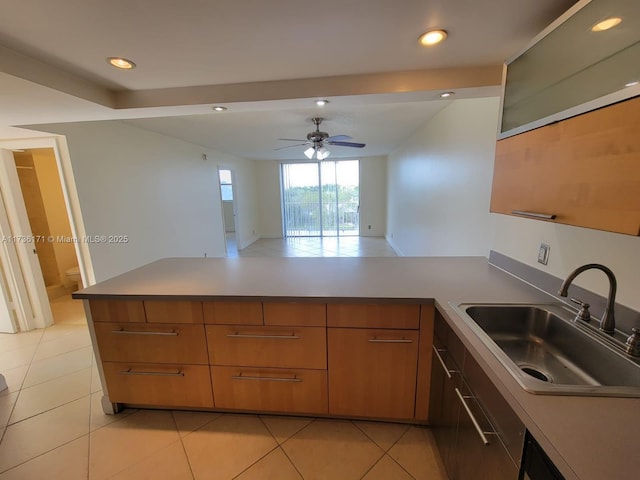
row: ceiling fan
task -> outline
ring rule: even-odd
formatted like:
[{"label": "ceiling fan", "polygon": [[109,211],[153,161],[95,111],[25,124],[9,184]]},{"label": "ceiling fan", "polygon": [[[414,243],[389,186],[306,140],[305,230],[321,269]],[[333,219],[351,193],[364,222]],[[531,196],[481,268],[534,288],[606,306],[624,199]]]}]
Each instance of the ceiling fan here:
[{"label": "ceiling fan", "polygon": [[277,140],[287,141],[304,142],[293,145],[277,148],[276,150],[300,146],[309,145],[309,147],[303,152],[308,159],[313,159],[315,155],[318,160],[323,160],[329,156],[331,152],[326,147],[326,145],[331,145],[358,148],[363,148],[366,144],[347,141],[353,138],[347,135],[339,135],[331,136],[326,132],[320,131],[319,127],[324,119],[321,117],[314,117],[311,120],[316,127],[316,130],[307,134],[307,140],[282,138]]}]

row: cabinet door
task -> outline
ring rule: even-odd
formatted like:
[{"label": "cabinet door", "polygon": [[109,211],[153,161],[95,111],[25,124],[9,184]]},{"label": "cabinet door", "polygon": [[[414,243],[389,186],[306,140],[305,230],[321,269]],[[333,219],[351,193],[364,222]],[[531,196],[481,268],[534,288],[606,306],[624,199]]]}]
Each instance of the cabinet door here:
[{"label": "cabinet door", "polygon": [[384,330],[328,328],[329,414],[396,419],[410,419],[414,418],[419,332],[410,330]]},{"label": "cabinet door", "polygon": [[444,347],[437,336],[434,340],[433,350],[430,403],[429,408],[429,416],[430,424],[441,458],[449,476],[450,480],[454,480],[457,478],[455,474],[456,462],[454,454],[457,431],[458,416],[460,407],[455,392],[455,388],[461,388],[461,379],[450,354]]},{"label": "cabinet door", "polygon": [[144,301],[144,306],[146,314],[147,322],[152,323],[203,323],[203,318],[202,303],[193,301],[168,301],[152,300],[150,301]]},{"label": "cabinet door", "polygon": [[228,324],[251,325],[262,325],[263,321],[262,302],[244,302],[222,301],[209,301],[203,303],[204,322],[208,324]]},{"label": "cabinet door", "polygon": [[143,364],[112,362],[103,362],[103,368],[110,402],[169,407],[194,407],[213,408],[213,402],[209,367],[204,365],[193,365]]},{"label": "cabinet door", "polygon": [[143,323],[146,321],[143,301],[102,300],[91,299],[89,302],[93,322],[122,322]]},{"label": "cabinet door", "polygon": [[208,364],[208,357],[204,325],[174,324],[163,324],[153,325],[149,324],[115,323],[100,322],[95,324],[96,337],[102,361],[168,363]]},{"label": "cabinet door", "polygon": [[368,303],[329,303],[327,306],[327,326],[333,327],[374,328],[407,329],[419,329],[420,314],[420,304]]},{"label": "cabinet door", "polygon": [[502,443],[477,400],[477,399],[463,382],[462,388],[455,390],[460,407],[458,430],[455,455],[456,453],[457,457],[455,472],[453,476],[458,480],[490,479],[495,480],[517,480],[519,472]]},{"label": "cabinet door", "polygon": [[215,408],[289,413],[322,414],[327,414],[327,373],[323,370],[300,370],[241,367],[211,367],[212,382],[214,391]]},{"label": "cabinet door", "polygon": [[206,331],[210,362],[214,365],[268,367],[322,369],[326,369],[326,329],[322,327],[287,327],[253,326],[207,325]]},{"label": "cabinet door", "polygon": [[632,99],[501,140],[497,141],[490,211],[497,213],[510,214],[520,211],[556,215],[554,222],[633,235],[640,235],[640,161],[640,96]]},{"label": "cabinet door", "polygon": [[267,302],[263,303],[264,323],[266,325],[303,326],[326,326],[326,304],[322,303],[294,302]]}]

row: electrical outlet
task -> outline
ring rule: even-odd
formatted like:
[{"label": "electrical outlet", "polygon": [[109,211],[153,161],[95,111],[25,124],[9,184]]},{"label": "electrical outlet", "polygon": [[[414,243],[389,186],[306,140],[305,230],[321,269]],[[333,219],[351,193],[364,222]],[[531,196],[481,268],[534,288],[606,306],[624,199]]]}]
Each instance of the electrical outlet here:
[{"label": "electrical outlet", "polygon": [[544,265],[547,265],[549,256],[550,246],[546,244],[541,244],[539,249],[538,258],[538,262]]},{"label": "electrical outlet", "polygon": [[371,230],[371,225],[368,225],[368,229]]}]

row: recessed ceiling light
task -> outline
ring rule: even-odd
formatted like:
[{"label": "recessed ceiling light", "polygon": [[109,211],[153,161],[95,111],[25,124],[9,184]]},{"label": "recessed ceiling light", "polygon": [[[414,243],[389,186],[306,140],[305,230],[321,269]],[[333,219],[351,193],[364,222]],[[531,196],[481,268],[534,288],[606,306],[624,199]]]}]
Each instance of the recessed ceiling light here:
[{"label": "recessed ceiling light", "polygon": [[226,111],[227,109],[226,107],[220,106],[214,106],[212,107],[214,111],[219,112]]},{"label": "recessed ceiling light", "polygon": [[328,100],[324,99],[319,99],[317,100],[316,101],[316,105],[319,106],[324,106],[328,104],[329,102]]},{"label": "recessed ceiling light", "polygon": [[452,96],[455,95],[455,92],[444,92],[440,94],[441,99],[442,98],[447,98]]},{"label": "recessed ceiling light", "polygon": [[597,32],[604,31],[612,28],[618,25],[622,22],[622,19],[618,17],[612,17],[601,21],[591,27],[591,31]]},{"label": "recessed ceiling light", "polygon": [[419,38],[419,42],[425,46],[429,46],[437,44],[445,40],[447,36],[447,32],[444,30],[432,30],[422,34]]},{"label": "recessed ceiling light", "polygon": [[625,87],[630,87],[635,86],[640,84],[640,81],[636,80],[637,81],[632,81],[625,84]]},{"label": "recessed ceiling light", "polygon": [[107,57],[107,62],[116,68],[126,70],[130,70],[136,67],[136,64],[132,61],[125,58],[119,57]]}]

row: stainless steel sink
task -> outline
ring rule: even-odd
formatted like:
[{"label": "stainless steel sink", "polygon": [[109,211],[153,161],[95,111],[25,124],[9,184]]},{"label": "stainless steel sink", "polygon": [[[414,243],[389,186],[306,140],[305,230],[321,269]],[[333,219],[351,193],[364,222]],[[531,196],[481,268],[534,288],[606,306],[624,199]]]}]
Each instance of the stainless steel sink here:
[{"label": "stainless steel sink", "polygon": [[524,389],[532,393],[570,395],[587,395],[640,397],[640,362],[618,351],[606,341],[571,319],[575,314],[561,304],[540,305],[478,304],[461,304],[454,307],[465,321],[515,378]]}]

